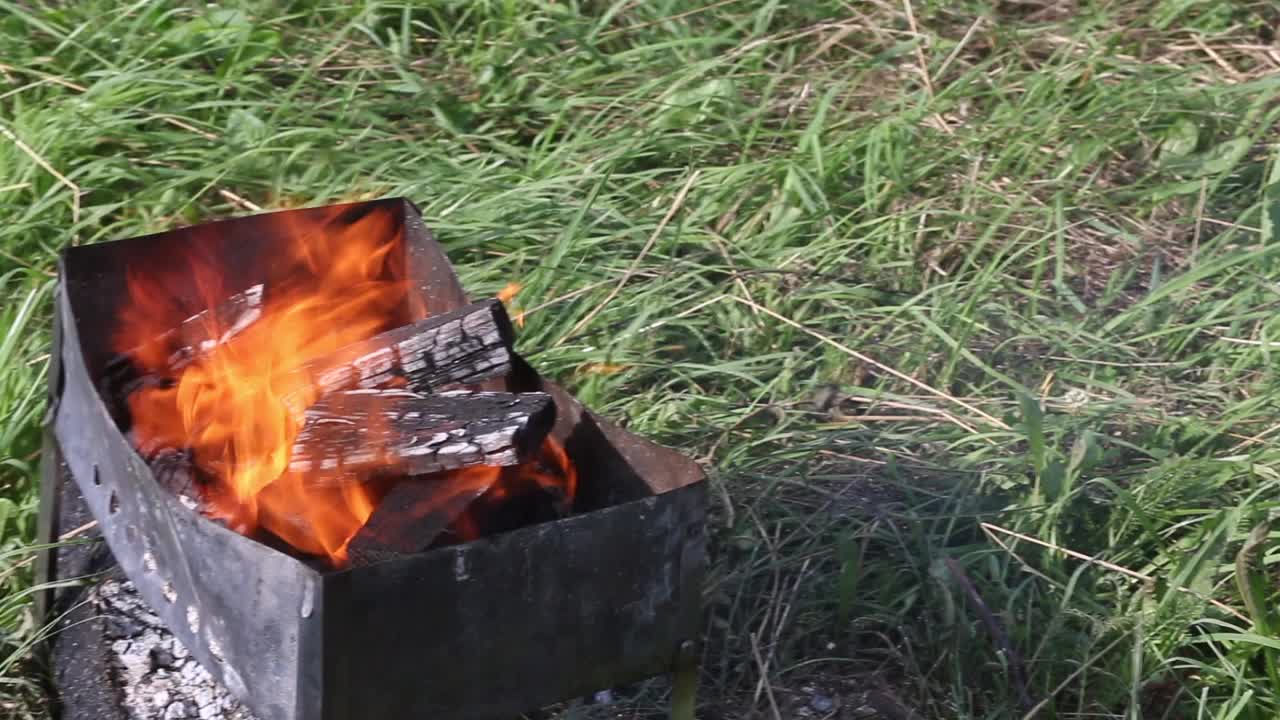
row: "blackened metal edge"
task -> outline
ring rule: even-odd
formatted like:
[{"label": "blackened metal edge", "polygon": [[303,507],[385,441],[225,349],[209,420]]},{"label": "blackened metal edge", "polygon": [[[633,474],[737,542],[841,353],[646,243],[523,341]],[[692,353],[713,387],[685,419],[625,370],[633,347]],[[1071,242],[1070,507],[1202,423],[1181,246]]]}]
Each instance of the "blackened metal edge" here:
[{"label": "blackened metal edge", "polygon": [[321,575],[308,579],[303,605],[297,610],[301,621],[297,648],[296,709],[295,717],[299,720],[320,720],[325,717],[327,686],[332,677],[327,660],[330,631],[326,624],[334,621],[335,611],[327,606],[324,589],[325,583]]},{"label": "blackened metal edge", "polygon": [[51,699],[55,717],[65,720],[127,720],[110,662],[110,640],[106,637],[104,620],[98,616],[95,603],[83,602],[87,587],[68,582],[106,569],[115,563],[100,542],[101,535],[96,527],[83,528],[93,518],[64,462],[51,425],[47,430],[42,465],[48,474],[41,482],[52,480],[58,500],[56,514],[51,519],[50,535],[57,538],[62,532],[84,528],[76,536],[79,542],[50,549],[49,581],[59,581],[65,586],[52,593],[41,624],[50,623],[54,628],[42,651],[55,692]]},{"label": "blackened metal edge", "polygon": [[[565,389],[536,375],[523,359],[517,356],[517,365],[526,368],[535,375],[530,389],[549,393],[557,405],[557,422],[552,434],[563,443],[571,456],[577,452],[585,457],[586,464],[610,469],[615,476],[614,483],[622,493],[639,494],[663,493],[705,480],[705,474],[697,463],[676,451],[625,430],[588,409]],[[609,505],[632,498],[612,498],[603,505]],[[632,487],[638,479],[641,487]]]},{"label": "blackened metal edge", "polygon": [[282,243],[289,241],[297,224],[312,225],[360,215],[378,209],[402,220],[404,200],[390,199],[270,212],[178,228],[161,233],[69,248],[63,252],[64,267],[72,274],[60,278],[60,287],[71,299],[80,328],[81,352],[92,377],[97,379],[114,353],[106,329],[119,321],[115,309],[127,296],[128,269],[159,275],[168,281],[165,289],[189,304],[202,299],[199,284],[187,281],[174,270],[213,264],[235,270],[224,275],[226,293],[241,291],[256,283],[271,282],[283,266],[274,262]]},{"label": "blackened metal edge", "polygon": [[53,583],[58,579],[58,550],[54,546],[61,532],[58,521],[61,511],[61,486],[66,479],[63,472],[63,463],[57,444],[54,428],[50,425],[43,430],[41,456],[40,505],[37,521],[36,542],[43,547],[37,551],[34,572],[36,589],[33,601],[36,624],[43,625],[50,621],[56,593]]},{"label": "blackened metal edge", "polygon": [[[34,577],[38,589],[33,600],[37,623],[46,624],[55,591],[50,586],[57,577],[57,551],[51,546],[62,532],[58,527],[63,460],[55,438],[54,420],[61,398],[64,381],[61,357],[62,347],[61,314],[54,309],[51,335],[50,358],[47,372],[48,378],[47,408],[42,424],[40,507],[37,519],[36,542],[47,547],[37,552]],[[55,304],[58,295],[55,291]]]},{"label": "blackened metal edge", "polygon": [[409,308],[412,320],[419,320],[432,315],[451,311],[467,304],[467,297],[443,249],[426,226],[416,205],[404,198],[394,198],[390,201],[400,203],[403,220],[403,240],[406,257],[406,273],[412,284],[409,296]]},{"label": "blackened metal edge", "polygon": [[163,490],[115,426],[89,377],[80,348],[74,311],[65,292],[58,292],[58,312],[62,315],[64,388],[55,419],[56,436],[77,483],[117,561],[143,597],[190,652],[216,678],[264,720],[296,720],[300,612],[308,583],[315,590],[319,575],[296,560],[208,520],[185,507]]},{"label": "blackened metal edge", "polygon": [[517,713],[672,670],[682,645],[699,637],[706,484],[695,484],[608,508],[398,560],[326,575],[325,606],[332,618],[327,636],[326,720],[412,717],[475,720],[510,717]]}]

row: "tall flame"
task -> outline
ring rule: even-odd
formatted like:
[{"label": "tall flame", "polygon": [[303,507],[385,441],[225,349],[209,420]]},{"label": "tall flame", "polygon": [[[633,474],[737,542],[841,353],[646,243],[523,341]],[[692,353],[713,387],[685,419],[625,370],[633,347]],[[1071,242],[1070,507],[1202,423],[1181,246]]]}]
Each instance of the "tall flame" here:
[{"label": "tall flame", "polygon": [[[200,473],[216,481],[202,493],[206,511],[246,535],[262,528],[304,553],[328,558],[335,567],[346,563],[346,545],[372,514],[388,485],[371,481],[329,485],[307,482],[305,475],[288,470],[290,454],[304,421],[303,410],[319,399],[300,366],[401,323],[407,292],[399,224],[391,212],[376,208],[357,217],[338,214],[310,223],[289,215],[270,231],[286,235],[281,256],[271,258],[271,279],[250,322],[212,312],[231,297],[222,265],[215,258],[181,257],[162,272],[130,271],[127,282],[130,300],[113,341],[146,374],[171,375],[172,359],[193,336],[213,339],[166,383],[143,386],[128,397],[134,443],[139,449],[190,448]],[[549,438],[536,458],[516,468],[473,467],[455,471],[441,481],[489,489],[483,500],[454,521],[453,535],[472,540],[485,529],[485,520],[475,510],[538,487],[570,502],[577,484],[575,470],[561,447]],[[186,285],[186,292],[174,292],[175,281]],[[192,333],[173,332],[197,324]]]},{"label": "tall flame", "polygon": [[[276,229],[291,236],[282,257],[273,258],[273,275],[280,278],[265,294],[260,317],[180,371],[173,384],[136,390],[128,399],[135,440],[150,446],[191,447],[197,467],[220,482],[207,498],[213,512],[244,533],[262,526],[303,552],[341,560],[345,543],[371,514],[377,501],[363,483],[332,490],[309,488],[298,474],[286,472],[290,450],[303,422],[300,409],[316,401],[315,390],[290,372],[309,361],[385,330],[405,300],[406,284],[394,266],[400,231],[391,212],[369,212],[350,222],[337,217],[306,226],[296,219]],[[182,308],[165,286],[166,278],[157,273],[129,272],[128,285],[130,300],[114,343],[148,371],[162,372],[172,349],[159,339],[182,321]],[[189,256],[185,272],[198,297],[194,305],[213,309],[226,299],[225,280],[214,262]],[[226,335],[228,319],[207,311],[200,318],[207,338]],[[301,406],[282,402],[288,396],[302,398]]]}]

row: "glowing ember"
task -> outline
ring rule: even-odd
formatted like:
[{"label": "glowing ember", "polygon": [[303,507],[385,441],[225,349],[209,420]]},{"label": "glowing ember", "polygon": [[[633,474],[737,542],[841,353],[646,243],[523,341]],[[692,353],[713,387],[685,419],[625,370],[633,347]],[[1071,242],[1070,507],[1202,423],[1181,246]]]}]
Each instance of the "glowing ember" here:
[{"label": "glowing ember", "polygon": [[522,287],[520,283],[510,282],[499,291],[496,297],[504,303],[511,301],[520,291]]},{"label": "glowing ember", "polygon": [[485,534],[485,522],[493,513],[495,506],[521,499],[539,493],[559,498],[566,507],[575,495],[577,484],[576,470],[562,447],[549,437],[544,443],[539,456],[529,462],[510,468],[492,468],[486,467],[470,469],[478,483],[482,473],[497,473],[496,482],[490,474],[487,481],[496,484],[485,496],[471,506],[453,525],[454,535],[468,542]]},{"label": "glowing ember", "polygon": [[[275,230],[290,238],[287,255],[272,260],[273,281],[266,286],[259,315],[247,324],[206,311],[204,337],[219,339],[175,373],[171,383],[137,389],[128,398],[134,441],[140,447],[191,448],[197,469],[216,482],[203,494],[207,512],[246,534],[263,528],[305,553],[329,558],[334,565],[345,564],[347,543],[372,514],[387,483],[359,482],[328,488],[307,482],[302,474],[287,471],[291,450],[304,421],[301,409],[317,401],[316,391],[296,370],[308,362],[403,323],[407,292],[400,229],[393,213],[373,211],[352,219],[336,213],[323,222],[303,225],[283,218]],[[173,329],[203,309],[215,308],[232,295],[213,261],[181,257],[174,262],[174,276],[131,272],[127,280],[131,304],[124,311],[114,348],[127,353],[143,373],[170,376]],[[562,449],[549,439],[537,461],[504,472],[490,466],[456,470],[437,480],[467,486],[502,473],[491,495],[498,499],[529,483],[572,497],[577,478]],[[178,276],[196,290],[195,307],[184,307],[166,287]],[[476,519],[463,517],[454,529],[465,537]],[[282,401],[286,397],[303,399],[302,405]]]}]

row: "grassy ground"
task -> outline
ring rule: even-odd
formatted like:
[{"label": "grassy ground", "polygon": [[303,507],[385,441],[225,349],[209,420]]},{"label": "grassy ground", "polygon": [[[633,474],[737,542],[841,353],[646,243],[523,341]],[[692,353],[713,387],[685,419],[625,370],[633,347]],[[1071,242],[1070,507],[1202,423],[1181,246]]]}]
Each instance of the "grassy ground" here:
[{"label": "grassy ground", "polygon": [[[1280,487],[1277,355],[1280,350],[1280,11],[1267,0],[747,1],[229,3],[220,9],[198,3],[0,0],[0,612],[3,709],[17,716],[44,716],[38,667],[27,661],[26,550],[32,534],[52,270],[59,247],[125,237],[221,216],[355,197],[404,195],[419,203],[476,295],[520,281],[521,349],[597,409],[706,463],[716,501],[701,714],[706,717],[823,717],[814,694],[838,700],[834,716],[906,718],[1272,718],[1280,716],[1280,613],[1276,609]],[[627,689],[607,712],[656,708],[663,684]]]}]

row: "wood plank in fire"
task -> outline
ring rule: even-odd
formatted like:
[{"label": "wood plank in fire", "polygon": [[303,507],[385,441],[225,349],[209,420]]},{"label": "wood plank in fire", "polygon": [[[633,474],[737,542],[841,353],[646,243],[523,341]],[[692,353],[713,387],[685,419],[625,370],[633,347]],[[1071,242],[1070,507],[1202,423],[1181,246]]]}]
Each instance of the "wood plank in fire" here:
[{"label": "wood plank in fire", "polygon": [[397,558],[427,550],[441,533],[499,480],[500,471],[493,467],[492,472],[478,471],[454,474],[426,482],[413,477],[396,485],[382,499],[365,524],[349,542],[347,548],[350,566],[357,567]]},{"label": "wood plank in fire", "polygon": [[168,361],[169,371],[181,370],[241,333],[262,316],[264,284],[256,284],[227,298],[216,306],[187,318],[177,327],[154,340],[171,349]]},{"label": "wood plank in fire", "polygon": [[322,484],[360,481],[376,474],[423,475],[475,465],[504,466],[517,464],[536,451],[554,423],[556,407],[550,396],[542,393],[519,394],[457,391],[428,395],[396,389],[331,392],[305,411],[305,423],[294,444],[288,470],[306,475],[308,482]]},{"label": "wood plank in fire", "polygon": [[[309,386],[321,396],[344,390],[377,388],[401,381],[410,391],[425,393],[452,386],[472,384],[508,373],[511,368],[513,330],[502,303],[497,300],[486,300],[390,330],[305,364],[298,372],[311,378]],[[284,401],[297,409],[304,404],[300,397],[288,396]]]}]

